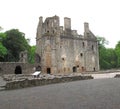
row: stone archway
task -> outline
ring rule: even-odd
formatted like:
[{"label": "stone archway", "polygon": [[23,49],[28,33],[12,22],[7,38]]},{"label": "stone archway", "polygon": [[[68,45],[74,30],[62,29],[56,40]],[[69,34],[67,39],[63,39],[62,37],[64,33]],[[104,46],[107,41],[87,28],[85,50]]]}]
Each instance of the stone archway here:
[{"label": "stone archway", "polygon": [[36,69],[36,71],[41,71],[41,66],[37,66]]},{"label": "stone archway", "polygon": [[16,66],[15,70],[15,74],[22,74],[22,70],[21,66],[17,65],[19,66]]},{"label": "stone archway", "polygon": [[40,63],[41,61],[41,56],[40,58],[39,54],[36,53],[35,56],[35,61],[36,63]]}]

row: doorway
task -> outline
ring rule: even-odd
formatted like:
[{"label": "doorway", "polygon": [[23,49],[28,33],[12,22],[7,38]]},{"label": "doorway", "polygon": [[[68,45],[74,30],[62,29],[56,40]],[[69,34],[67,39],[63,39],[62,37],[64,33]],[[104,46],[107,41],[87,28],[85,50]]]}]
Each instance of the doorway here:
[{"label": "doorway", "polygon": [[82,72],[85,71],[84,67],[82,66],[81,68]]},{"label": "doorway", "polygon": [[47,74],[51,74],[51,68],[47,68]]},{"label": "doorway", "polygon": [[15,74],[22,74],[22,70],[21,66],[16,66],[15,70]]},{"label": "doorway", "polygon": [[77,72],[77,67],[74,66],[73,68],[73,72]]}]

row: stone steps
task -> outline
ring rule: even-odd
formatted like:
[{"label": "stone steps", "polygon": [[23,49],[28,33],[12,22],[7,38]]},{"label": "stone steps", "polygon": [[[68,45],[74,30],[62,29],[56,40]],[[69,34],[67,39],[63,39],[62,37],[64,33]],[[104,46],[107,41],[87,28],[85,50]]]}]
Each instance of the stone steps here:
[{"label": "stone steps", "polygon": [[0,91],[5,90],[5,86],[0,86]]},{"label": "stone steps", "polygon": [[0,91],[5,89],[6,81],[5,82],[1,76],[0,77]]}]

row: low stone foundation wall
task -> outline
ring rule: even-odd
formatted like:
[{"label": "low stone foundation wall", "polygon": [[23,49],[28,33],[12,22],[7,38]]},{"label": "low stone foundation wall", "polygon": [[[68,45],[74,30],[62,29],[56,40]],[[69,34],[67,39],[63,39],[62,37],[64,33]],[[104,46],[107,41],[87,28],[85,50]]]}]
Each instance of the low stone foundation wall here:
[{"label": "low stone foundation wall", "polygon": [[5,88],[5,89],[9,90],[12,89],[16,89],[28,87],[38,86],[51,84],[60,83],[68,82],[73,81],[82,80],[93,79],[93,77],[91,76],[65,76],[61,77],[57,76],[58,77],[48,78],[39,78],[29,79],[27,78],[23,80],[19,80],[18,82],[18,80],[12,81],[7,82]]},{"label": "low stone foundation wall", "polygon": [[114,78],[120,78],[120,74],[116,74]]}]

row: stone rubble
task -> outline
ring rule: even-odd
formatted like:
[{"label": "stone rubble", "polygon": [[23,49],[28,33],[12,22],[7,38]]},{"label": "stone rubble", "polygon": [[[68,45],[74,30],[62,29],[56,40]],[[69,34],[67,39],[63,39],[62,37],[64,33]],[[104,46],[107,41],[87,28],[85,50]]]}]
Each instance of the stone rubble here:
[{"label": "stone rubble", "polygon": [[87,76],[81,76],[81,74],[77,74],[61,75],[55,75],[43,74],[38,77],[35,77],[31,75],[4,75],[4,80],[6,80],[6,81],[5,89],[16,89],[28,87],[38,86],[51,84],[60,83],[68,82],[73,81],[82,80],[93,79],[93,77],[88,75],[89,76],[85,75]]}]

